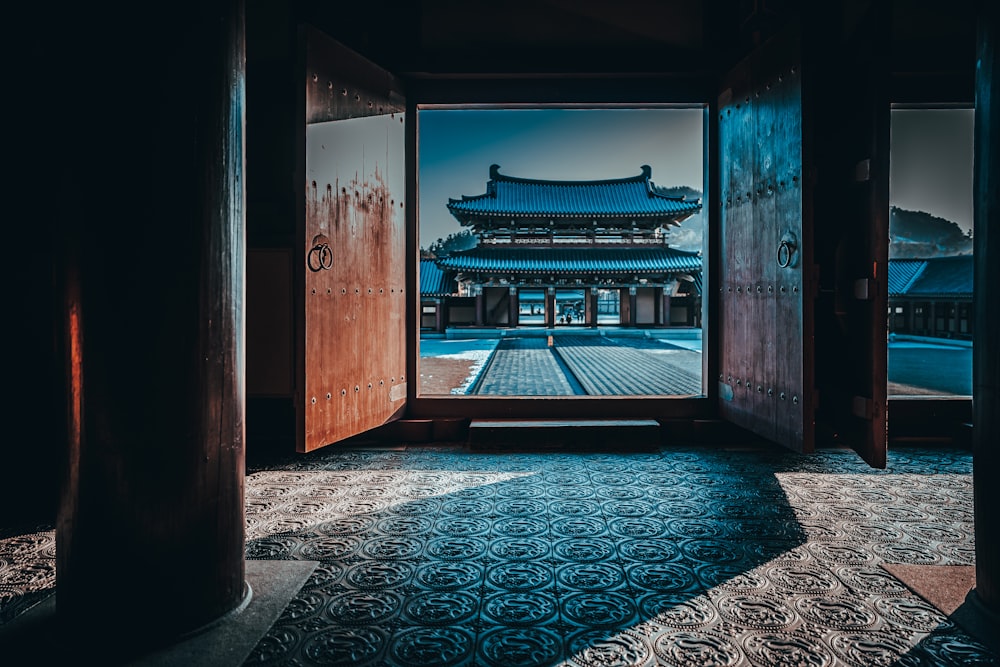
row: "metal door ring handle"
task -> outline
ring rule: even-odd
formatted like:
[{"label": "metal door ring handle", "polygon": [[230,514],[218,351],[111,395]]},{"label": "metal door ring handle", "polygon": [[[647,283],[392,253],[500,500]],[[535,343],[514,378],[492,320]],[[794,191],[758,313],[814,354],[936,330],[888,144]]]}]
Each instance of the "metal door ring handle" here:
[{"label": "metal door ring handle", "polygon": [[779,245],[777,251],[777,263],[782,268],[787,268],[791,265],[793,254],[795,250],[795,244],[787,240],[782,240]]},{"label": "metal door ring handle", "polygon": [[329,270],[333,265],[333,253],[328,243],[319,243],[312,248],[309,252],[307,261],[309,269],[314,272],[322,270]]}]

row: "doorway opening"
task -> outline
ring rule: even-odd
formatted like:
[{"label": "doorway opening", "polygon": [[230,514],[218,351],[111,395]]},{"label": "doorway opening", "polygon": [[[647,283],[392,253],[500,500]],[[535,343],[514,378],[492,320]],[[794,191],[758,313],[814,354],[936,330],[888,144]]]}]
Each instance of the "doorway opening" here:
[{"label": "doorway opening", "polygon": [[702,335],[706,305],[700,289],[708,255],[705,207],[705,106],[465,106],[416,105],[421,312],[418,367],[420,396],[704,396]]},{"label": "doorway opening", "polygon": [[972,397],[973,197],[973,108],[893,108],[891,113],[889,289],[888,308],[888,393],[891,398],[943,398]]}]

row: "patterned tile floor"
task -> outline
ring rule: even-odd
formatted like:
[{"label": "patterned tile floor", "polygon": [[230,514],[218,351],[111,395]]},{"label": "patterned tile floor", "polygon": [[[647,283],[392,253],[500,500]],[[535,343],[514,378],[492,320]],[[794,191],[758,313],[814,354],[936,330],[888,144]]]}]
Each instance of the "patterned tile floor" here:
[{"label": "patterned tile floor", "polygon": [[[250,471],[247,481],[247,558],[319,560],[314,574],[253,651],[245,664],[294,665],[520,665],[831,666],[1000,665],[999,659],[880,567],[884,562],[967,566],[973,562],[971,456],[956,450],[895,449],[886,471],[871,470],[850,451],[824,450],[806,457],[783,452],[669,448],[653,454],[480,454],[456,448],[410,447],[393,449],[329,449]],[[53,532],[42,530],[0,540],[0,624],[55,587]]]}]

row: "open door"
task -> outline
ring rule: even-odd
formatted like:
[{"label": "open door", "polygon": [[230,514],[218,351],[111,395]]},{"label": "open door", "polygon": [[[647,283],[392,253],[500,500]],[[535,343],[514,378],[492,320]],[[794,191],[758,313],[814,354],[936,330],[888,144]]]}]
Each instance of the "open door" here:
[{"label": "open door", "polygon": [[298,226],[300,323],[297,329],[304,337],[298,344],[299,383],[296,392],[297,450],[304,453],[382,425],[400,416],[406,400],[406,374],[405,133],[405,102],[398,79],[313,28],[301,29],[305,77],[304,170],[302,218]]},{"label": "open door", "polygon": [[802,452],[812,452],[815,440],[813,352],[813,306],[815,290],[812,244],[812,184],[807,167],[809,146],[804,140],[801,41],[797,32],[787,33],[760,46],[725,77],[718,103],[720,191],[720,249],[719,253],[720,319],[720,415],[725,419],[788,448]]},{"label": "open door", "polygon": [[[828,129],[816,134],[816,156],[825,167],[816,184],[816,242],[816,263],[821,267],[819,299],[816,306],[816,372],[819,385],[825,388],[817,411],[817,431],[824,442],[852,447],[873,467],[885,468],[887,452],[887,329],[888,287],[890,108],[888,76],[889,3],[870,3],[866,14],[844,27],[844,37],[829,45],[813,44],[814,49],[828,52],[814,59],[828,68],[821,76],[828,84],[815,91],[816,126]],[[839,57],[829,58],[830,50],[840,51]]]}]

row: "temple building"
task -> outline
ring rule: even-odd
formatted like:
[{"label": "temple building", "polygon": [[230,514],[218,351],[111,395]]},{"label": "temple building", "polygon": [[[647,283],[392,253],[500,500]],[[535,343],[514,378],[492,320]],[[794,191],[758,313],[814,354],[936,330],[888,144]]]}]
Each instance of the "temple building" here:
[{"label": "temple building", "polygon": [[701,253],[670,247],[668,230],[702,209],[701,201],[672,195],[652,182],[650,167],[643,165],[638,176],[594,181],[561,181],[520,178],[502,174],[494,163],[485,193],[448,200],[447,208],[454,217],[477,235],[478,246],[436,260],[441,273],[454,275],[457,284],[455,304],[475,304],[465,318],[435,318],[440,327],[461,319],[474,326],[574,326],[595,327],[601,324],[628,326],[700,326]]},{"label": "temple building", "polygon": [[889,260],[888,281],[889,311],[888,328],[890,334],[971,340],[973,333],[972,309],[973,305],[974,260],[971,254],[922,259],[899,258]]}]

